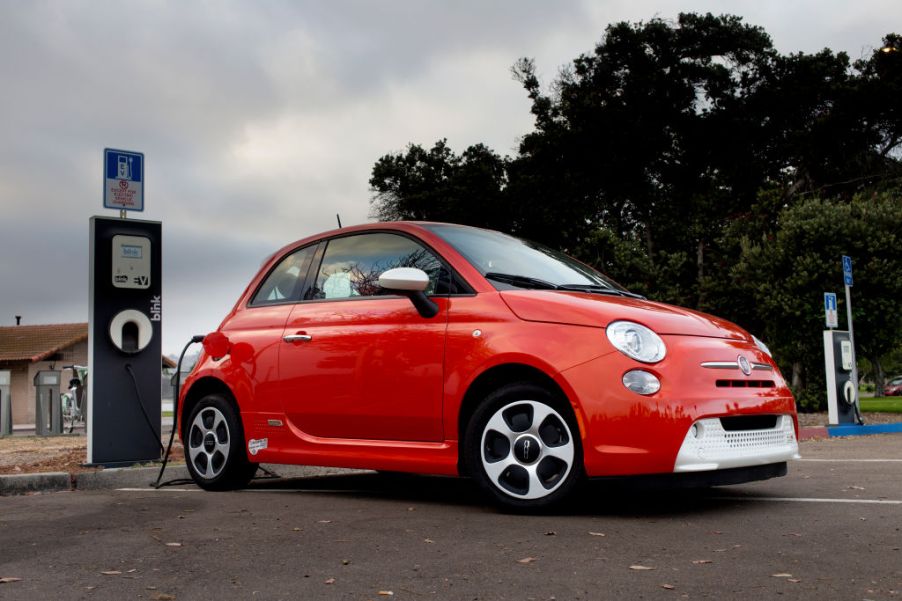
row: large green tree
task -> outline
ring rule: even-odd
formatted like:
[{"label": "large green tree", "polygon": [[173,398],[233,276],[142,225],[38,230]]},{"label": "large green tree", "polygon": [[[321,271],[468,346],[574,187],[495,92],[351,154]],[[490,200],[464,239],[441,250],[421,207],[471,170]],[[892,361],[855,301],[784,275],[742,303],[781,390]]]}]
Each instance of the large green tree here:
[{"label": "large green tree", "polygon": [[857,350],[875,367],[878,388],[882,388],[882,357],[898,347],[902,323],[902,225],[902,204],[898,195],[885,193],[876,195],[858,195],[849,201],[809,198],[781,211],[776,231],[757,235],[727,230],[727,234],[741,238],[741,251],[736,264],[731,267],[726,287],[743,302],[738,305],[745,314],[729,317],[760,324],[760,335],[768,340],[790,379],[803,406],[818,409],[823,407],[823,352],[820,331],[824,329],[823,292],[838,292],[840,313],[845,316],[841,257],[848,254],[853,260],[855,283],[851,294]]}]

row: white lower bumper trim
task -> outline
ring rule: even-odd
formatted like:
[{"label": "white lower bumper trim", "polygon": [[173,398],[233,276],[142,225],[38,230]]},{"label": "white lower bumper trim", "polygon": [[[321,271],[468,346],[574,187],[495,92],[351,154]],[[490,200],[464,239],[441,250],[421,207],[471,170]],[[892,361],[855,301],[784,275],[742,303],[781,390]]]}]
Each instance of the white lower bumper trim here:
[{"label": "white lower bumper trim", "polygon": [[674,472],[692,472],[755,466],[783,462],[799,458],[798,445],[791,416],[780,415],[773,429],[755,430],[725,431],[719,418],[708,418],[697,421],[689,429],[678,453],[674,467]]}]

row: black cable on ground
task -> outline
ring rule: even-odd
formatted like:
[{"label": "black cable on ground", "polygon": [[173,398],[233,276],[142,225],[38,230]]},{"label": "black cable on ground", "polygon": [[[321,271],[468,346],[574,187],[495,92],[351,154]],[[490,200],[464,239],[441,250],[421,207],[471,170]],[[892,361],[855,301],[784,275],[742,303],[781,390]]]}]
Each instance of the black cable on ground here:
[{"label": "black cable on ground", "polygon": [[195,335],[191,339],[184,347],[178,359],[176,370],[174,392],[173,415],[173,423],[168,444],[163,457],[163,462],[156,482],[150,484],[156,489],[166,485],[180,484],[193,482],[191,480],[181,479],[172,480],[161,484],[162,477],[170,456],[175,434],[178,424],[178,419],[179,415],[178,410],[180,394],[180,381],[182,361],[189,347],[193,344],[204,341],[205,335]]}]

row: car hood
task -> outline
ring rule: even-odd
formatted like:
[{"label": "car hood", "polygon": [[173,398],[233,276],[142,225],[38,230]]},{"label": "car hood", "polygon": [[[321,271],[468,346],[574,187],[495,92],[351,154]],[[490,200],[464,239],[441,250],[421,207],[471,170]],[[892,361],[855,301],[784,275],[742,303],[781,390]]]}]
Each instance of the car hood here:
[{"label": "car hood", "polygon": [[564,291],[524,290],[520,291],[503,291],[499,294],[514,314],[522,320],[596,327],[605,327],[613,321],[626,320],[642,324],[663,335],[684,335],[723,338],[749,341],[751,337],[745,330],[725,320],[706,314],[667,304],[632,298]]}]

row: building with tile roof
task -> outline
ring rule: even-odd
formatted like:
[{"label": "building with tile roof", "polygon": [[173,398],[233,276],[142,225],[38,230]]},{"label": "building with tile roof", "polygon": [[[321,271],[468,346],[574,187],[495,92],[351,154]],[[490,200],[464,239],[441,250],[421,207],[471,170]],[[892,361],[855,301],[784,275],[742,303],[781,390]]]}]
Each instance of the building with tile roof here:
[{"label": "building with tile roof", "polygon": [[[35,424],[35,389],[32,381],[39,370],[62,370],[66,365],[88,365],[88,323],[71,323],[66,324],[22,325],[0,327],[0,371],[10,371],[10,397],[12,401],[12,424]],[[66,392],[72,373],[68,370],[63,370],[61,380],[61,392]],[[176,365],[170,358],[162,357],[162,366],[172,368]]]}]

